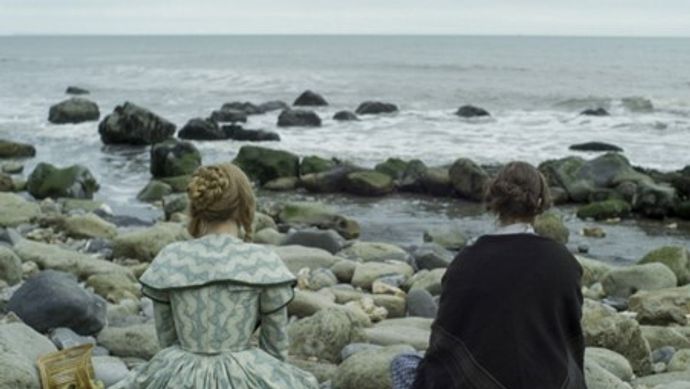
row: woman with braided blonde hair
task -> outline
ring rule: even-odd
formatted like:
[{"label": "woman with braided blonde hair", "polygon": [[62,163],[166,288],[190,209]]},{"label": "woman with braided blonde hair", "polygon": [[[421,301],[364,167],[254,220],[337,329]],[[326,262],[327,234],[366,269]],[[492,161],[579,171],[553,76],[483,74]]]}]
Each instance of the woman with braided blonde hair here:
[{"label": "woman with braided blonde hair", "polygon": [[[275,253],[268,248],[250,243],[255,209],[255,199],[250,182],[240,168],[228,163],[201,167],[194,174],[188,187],[190,221],[188,227],[193,240],[170,244],[161,251],[141,278],[144,294],[153,299],[157,335],[162,348],[148,363],[136,369],[114,388],[139,388],[143,389],[188,388],[220,389],[225,388],[306,389],[319,388],[316,379],[311,375],[285,362],[288,347],[287,328],[287,304],[294,298],[293,286],[296,279]],[[259,327],[258,347],[252,345],[251,338]],[[244,242],[239,238],[243,231]]]}]

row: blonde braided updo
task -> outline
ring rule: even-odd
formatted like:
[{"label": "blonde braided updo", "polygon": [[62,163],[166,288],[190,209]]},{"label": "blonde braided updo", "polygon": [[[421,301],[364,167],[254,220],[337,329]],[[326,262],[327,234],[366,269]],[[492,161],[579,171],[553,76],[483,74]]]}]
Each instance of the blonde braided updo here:
[{"label": "blonde braided updo", "polygon": [[255,210],[255,197],[249,180],[242,170],[233,164],[226,163],[216,165],[202,166],[194,173],[187,189],[190,219],[188,230],[191,235],[196,238],[205,235],[208,231],[208,225],[212,223],[218,223],[231,220],[244,229],[244,241],[252,241],[252,226]]}]

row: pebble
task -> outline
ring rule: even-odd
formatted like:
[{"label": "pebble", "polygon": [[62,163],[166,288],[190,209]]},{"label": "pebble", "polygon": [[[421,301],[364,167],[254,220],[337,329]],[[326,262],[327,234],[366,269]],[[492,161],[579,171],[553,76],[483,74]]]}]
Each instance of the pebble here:
[{"label": "pebble", "polygon": [[70,329],[65,327],[60,327],[53,330],[50,335],[50,339],[55,345],[60,350],[74,347],[86,344],[96,344],[95,338],[88,336],[80,336]]},{"label": "pebble", "polygon": [[676,349],[671,346],[665,346],[655,350],[651,353],[652,363],[669,363],[672,358],[676,353]]}]

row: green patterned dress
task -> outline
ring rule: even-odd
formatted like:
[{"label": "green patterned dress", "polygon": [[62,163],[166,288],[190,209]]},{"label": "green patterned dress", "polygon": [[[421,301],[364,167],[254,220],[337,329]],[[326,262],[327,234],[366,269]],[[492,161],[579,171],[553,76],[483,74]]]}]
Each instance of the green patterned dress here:
[{"label": "green patterned dress", "polygon": [[[212,389],[230,388],[237,389],[264,388],[268,389],[303,388],[319,388],[313,376],[285,362],[288,345],[287,332],[287,305],[294,295],[292,287],[295,279],[277,255],[268,248],[243,242],[229,235],[209,235],[192,241],[174,243],[163,249],[140,279],[146,295],[153,299],[157,334],[163,349],[144,365],[132,371],[124,380],[113,387],[119,389],[199,388]],[[251,337],[260,322],[259,347],[250,346]]]}]

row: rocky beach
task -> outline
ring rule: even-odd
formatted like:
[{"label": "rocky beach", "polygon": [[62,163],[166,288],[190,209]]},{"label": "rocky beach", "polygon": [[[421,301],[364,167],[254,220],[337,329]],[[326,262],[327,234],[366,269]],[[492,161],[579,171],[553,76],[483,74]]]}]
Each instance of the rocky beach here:
[{"label": "rocky beach", "polygon": [[[542,84],[542,74],[533,75],[516,64],[455,69],[443,55],[413,71],[395,62],[388,79],[360,62],[361,74],[329,62],[321,74],[312,70],[332,48],[317,40],[319,59],[310,64],[286,61],[291,77],[262,75],[273,68],[259,59],[280,53],[271,40],[260,49],[246,46],[251,78],[230,76],[215,68],[188,75],[186,68],[146,68],[147,60],[117,52],[93,56],[76,66],[51,51],[75,45],[56,44],[45,50],[52,55],[38,60],[28,53],[38,43],[24,37],[4,44],[21,54],[0,58],[0,67],[24,76],[0,80],[8,88],[0,88],[0,345],[0,388],[40,388],[35,359],[53,351],[92,343],[95,376],[108,386],[157,353],[152,301],[143,297],[137,280],[165,244],[188,239],[185,189],[191,173],[202,164],[233,161],[252,178],[259,199],[253,241],[272,247],[299,280],[289,307],[290,362],[313,373],[326,389],[376,389],[390,387],[388,364],[400,352],[426,349],[445,269],[459,251],[496,226],[481,202],[485,186],[502,164],[520,158],[539,166],[550,186],[556,205],[536,221],[536,232],[565,244],[583,266],[583,325],[587,347],[585,369],[589,388],[690,389],[690,161],[687,157],[690,111],[674,85],[664,98],[649,98],[614,81],[597,84],[609,97],[572,97]],[[510,85],[496,92],[473,79],[484,77],[503,83],[521,73],[533,90],[548,89],[544,96],[531,97]],[[452,92],[442,77],[464,73],[465,90]],[[418,83],[435,88],[394,93],[412,77],[427,76]],[[67,84],[45,72],[54,66],[64,70],[75,85]],[[640,89],[651,88],[646,68],[640,68]],[[137,53],[147,42],[133,40],[124,45]],[[160,74],[168,72],[181,81],[172,88]],[[565,89],[578,90],[576,78],[564,78]],[[221,56],[217,41],[209,40],[213,55]],[[559,102],[541,110],[546,96]],[[108,66],[111,54],[122,63]],[[193,66],[209,56],[189,59]],[[356,82],[364,73],[371,82]]]}]

